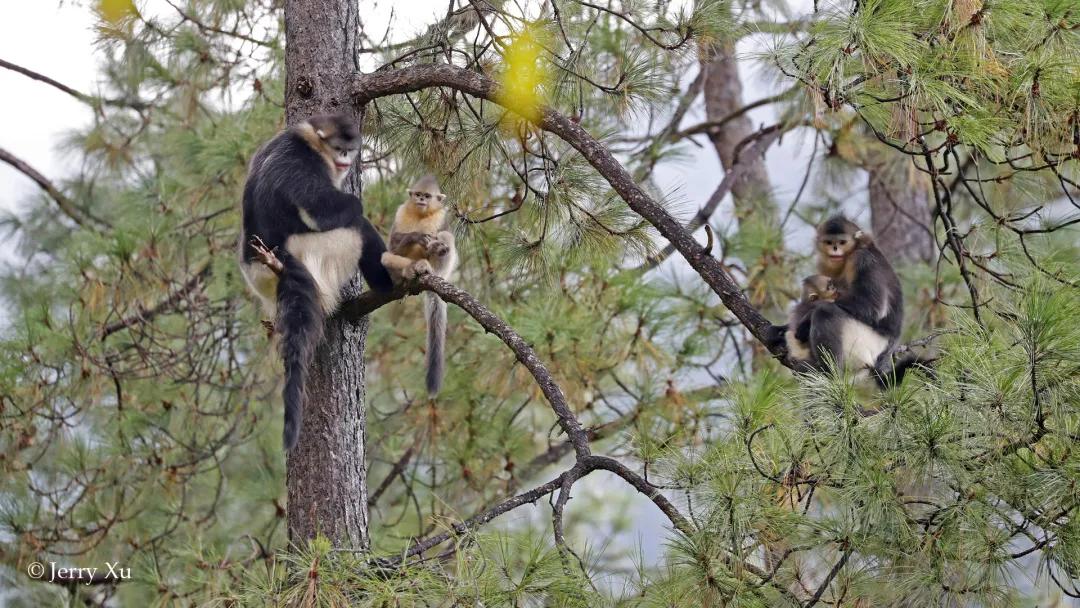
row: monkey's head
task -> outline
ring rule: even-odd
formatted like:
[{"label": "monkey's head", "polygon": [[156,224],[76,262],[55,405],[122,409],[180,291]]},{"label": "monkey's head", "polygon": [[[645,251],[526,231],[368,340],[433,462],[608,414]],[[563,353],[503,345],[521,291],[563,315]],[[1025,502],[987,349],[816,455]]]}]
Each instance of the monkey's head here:
[{"label": "monkey's head", "polygon": [[360,144],[360,133],[357,125],[352,118],[342,114],[312,116],[308,121],[318,139],[317,151],[333,166],[335,183],[340,183],[351,168],[359,150]]},{"label": "monkey's head", "polygon": [[428,215],[443,209],[445,198],[435,177],[429,174],[418,179],[409,189],[409,202],[419,215]]},{"label": "monkey's head", "polygon": [[832,302],[836,300],[838,294],[834,283],[828,276],[819,274],[807,277],[803,280],[802,289],[802,299],[804,302],[825,301]]},{"label": "monkey's head", "polygon": [[817,227],[817,247],[822,265],[832,271],[837,271],[842,268],[848,258],[855,249],[871,244],[871,238],[855,224],[841,215],[836,215],[826,220]]}]

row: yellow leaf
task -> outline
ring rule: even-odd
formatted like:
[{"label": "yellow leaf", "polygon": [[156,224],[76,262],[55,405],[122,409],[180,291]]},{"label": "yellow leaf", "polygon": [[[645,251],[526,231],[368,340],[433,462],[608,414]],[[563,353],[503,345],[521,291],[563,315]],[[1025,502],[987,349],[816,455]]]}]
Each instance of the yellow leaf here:
[{"label": "yellow leaf", "polygon": [[99,0],[97,6],[97,11],[104,20],[114,24],[122,20],[127,17],[137,15],[137,10],[133,0]]},{"label": "yellow leaf", "polygon": [[502,53],[504,68],[499,79],[500,87],[497,102],[532,122],[539,122],[545,101],[543,92],[548,82],[548,71],[541,59],[542,46],[536,26],[527,25],[522,31],[512,36],[511,41]]}]

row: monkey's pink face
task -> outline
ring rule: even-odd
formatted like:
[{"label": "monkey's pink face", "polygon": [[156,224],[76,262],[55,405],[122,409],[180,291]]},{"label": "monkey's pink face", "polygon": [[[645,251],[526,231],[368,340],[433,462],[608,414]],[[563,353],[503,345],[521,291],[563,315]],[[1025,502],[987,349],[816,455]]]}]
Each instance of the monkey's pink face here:
[{"label": "monkey's pink face", "polygon": [[428,213],[436,211],[442,208],[445,199],[445,195],[441,193],[433,193],[425,191],[415,190],[417,191],[409,191],[410,200],[422,213]]},{"label": "monkey's pink face", "polygon": [[339,179],[344,177],[350,170],[357,154],[358,150],[352,150],[345,148],[334,148],[332,154],[332,159],[334,164],[335,170],[338,175]]}]

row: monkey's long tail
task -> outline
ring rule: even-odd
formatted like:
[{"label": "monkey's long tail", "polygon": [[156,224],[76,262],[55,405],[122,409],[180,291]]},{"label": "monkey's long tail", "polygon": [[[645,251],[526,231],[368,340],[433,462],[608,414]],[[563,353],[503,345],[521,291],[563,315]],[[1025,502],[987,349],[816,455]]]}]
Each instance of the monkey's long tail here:
[{"label": "monkey's long tail", "polygon": [[426,382],[427,393],[431,396],[436,395],[441,388],[444,375],[444,358],[447,312],[447,305],[436,293],[426,292],[424,301],[425,315],[427,322]]},{"label": "monkey's long tail", "polygon": [[277,327],[281,334],[280,346],[285,378],[283,393],[284,409],[284,424],[283,439],[285,450],[291,450],[297,442],[302,424],[303,403],[309,367],[322,336],[325,315],[318,297],[318,288],[312,276],[299,260],[286,252],[278,250],[276,254],[283,264],[277,288],[278,312]]}]

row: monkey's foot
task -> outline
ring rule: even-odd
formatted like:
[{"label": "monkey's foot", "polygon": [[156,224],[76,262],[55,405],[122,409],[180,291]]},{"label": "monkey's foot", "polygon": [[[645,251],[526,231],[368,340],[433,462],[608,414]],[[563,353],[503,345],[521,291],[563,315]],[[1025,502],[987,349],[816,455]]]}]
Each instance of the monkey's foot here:
[{"label": "monkey's foot", "polygon": [[412,280],[418,276],[432,273],[433,269],[431,265],[427,260],[422,259],[415,262],[403,271],[403,275],[405,279]]},{"label": "monkey's foot", "polygon": [[274,322],[270,320],[265,319],[261,320],[261,324],[266,332],[267,338],[271,340],[275,332],[275,326]]},{"label": "monkey's foot", "polygon": [[283,271],[283,264],[269,248],[265,244],[259,236],[253,236],[249,242],[259,261],[268,267],[276,274],[281,274]]}]

